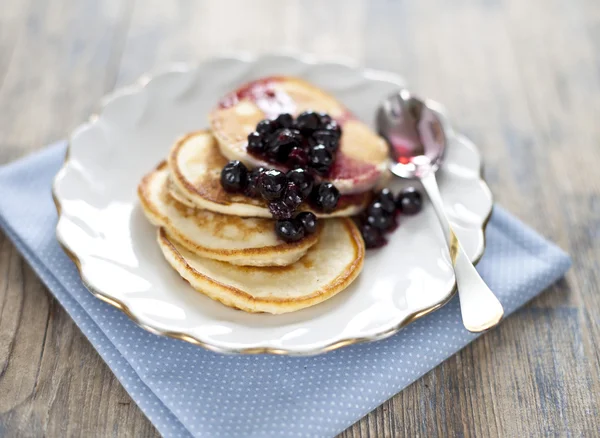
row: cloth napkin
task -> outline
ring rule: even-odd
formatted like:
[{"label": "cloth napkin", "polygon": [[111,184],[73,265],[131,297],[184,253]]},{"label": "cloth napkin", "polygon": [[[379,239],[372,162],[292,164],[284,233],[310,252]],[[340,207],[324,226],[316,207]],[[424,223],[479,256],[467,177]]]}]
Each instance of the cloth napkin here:
[{"label": "cloth napkin", "polygon": [[[292,437],[333,436],[349,426],[476,338],[462,327],[457,298],[441,309],[413,323],[387,340],[348,347],[316,357],[236,356],[214,353],[184,342],[150,334],[137,326],[118,310],[93,297],[82,284],[75,266],[59,247],[55,238],[56,214],[50,191],[52,179],[60,167],[65,153],[65,144],[61,142],[12,164],[0,168],[0,225],[106,362],[137,404],[165,437],[232,437]],[[570,266],[570,257],[496,205],[487,229],[487,250],[477,269],[496,293],[508,315],[560,278]]]}]

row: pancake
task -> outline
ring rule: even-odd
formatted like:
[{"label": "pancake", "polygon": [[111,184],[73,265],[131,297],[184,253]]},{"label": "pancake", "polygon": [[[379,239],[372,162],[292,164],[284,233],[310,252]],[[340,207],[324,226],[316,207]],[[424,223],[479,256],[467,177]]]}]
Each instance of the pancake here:
[{"label": "pancake", "polygon": [[327,219],[317,244],[310,249],[304,257],[294,264],[284,267],[241,267],[201,257],[189,251],[172,239],[164,228],[160,228],[158,234],[158,242],[165,257],[169,263],[194,289],[223,304],[249,312],[266,312],[276,314],[294,311],[317,304],[335,295],[347,287],[358,275],[362,269],[365,251],[363,240],[351,219]]},{"label": "pancake", "polygon": [[353,194],[369,191],[377,184],[381,175],[386,170],[388,158],[388,148],[384,140],[374,132],[364,123],[357,119],[339,102],[332,96],[303,80],[290,77],[279,76],[265,78],[246,84],[223,98],[209,116],[211,128],[219,143],[222,154],[229,160],[239,160],[251,167],[263,166],[274,167],[273,163],[267,163],[247,153],[247,135],[253,131],[260,120],[267,118],[273,118],[283,112],[295,115],[307,110],[311,110],[329,113],[342,127],[342,135],[337,157],[326,179],[331,181],[342,194]]},{"label": "pancake", "polygon": [[285,243],[278,238],[274,230],[274,220],[236,217],[190,208],[173,199],[168,192],[168,171],[166,163],[162,163],[158,168],[144,177],[138,187],[138,194],[144,211],[150,222],[165,229],[174,240],[191,252],[209,258],[219,260],[238,265],[267,266],[284,266],[295,262],[303,256],[311,246],[317,243],[319,232],[306,237],[299,242]]},{"label": "pancake", "polygon": [[176,200],[182,204],[191,208],[197,208],[193,201],[186,196],[174,183],[172,178],[169,174],[167,182],[167,189],[171,197]]},{"label": "pancake", "polygon": [[[227,193],[222,187],[220,181],[221,169],[229,162],[220,152],[215,138],[207,131],[198,131],[187,135],[178,140],[169,154],[168,163],[171,176],[170,192],[173,197],[186,205],[224,214],[245,217],[272,218],[265,201],[260,198],[251,198],[243,195]],[[317,217],[335,217],[356,215],[362,211],[371,199],[371,193],[363,193],[355,195],[342,196],[335,211],[329,214],[325,214],[312,210],[309,206],[304,204],[299,207],[299,211],[313,211]]]}]

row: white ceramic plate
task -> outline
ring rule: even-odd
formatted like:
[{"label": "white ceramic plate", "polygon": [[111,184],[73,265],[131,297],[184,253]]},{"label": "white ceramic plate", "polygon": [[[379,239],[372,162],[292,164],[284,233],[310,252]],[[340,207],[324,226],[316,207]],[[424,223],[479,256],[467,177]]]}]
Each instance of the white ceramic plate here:
[{"label": "white ceramic plate", "polygon": [[[382,249],[368,251],[363,272],[349,288],[326,302],[298,312],[282,315],[250,314],[228,308],[195,291],[167,265],[155,241],[155,229],[145,220],[136,196],[136,187],[142,175],[164,158],[175,138],[184,133],[206,127],[208,111],[224,93],[251,79],[273,74],[295,75],[305,78],[335,95],[364,121],[372,122],[378,101],[404,84],[400,78],[392,74],[355,68],[345,65],[285,56],[268,56],[257,58],[215,58],[196,66],[179,65],[120,90],[105,99],[100,113],[74,131],[71,138],[68,158],[56,178],[53,190],[60,217],[57,227],[57,238],[79,267],[83,281],[93,294],[124,311],[139,324],[152,332],[183,339],[220,352],[295,354],[315,354],[353,343],[384,338],[418,317],[443,305],[454,294],[455,282],[448,253],[438,222],[430,205],[426,203],[422,212],[414,217],[402,217],[399,228],[390,236],[390,243]],[[449,132],[449,146],[445,163],[439,174],[440,189],[450,218],[467,253],[475,261],[482,255],[485,246],[483,230],[493,207],[491,193],[480,175],[481,159],[476,147],[464,137]]]}]

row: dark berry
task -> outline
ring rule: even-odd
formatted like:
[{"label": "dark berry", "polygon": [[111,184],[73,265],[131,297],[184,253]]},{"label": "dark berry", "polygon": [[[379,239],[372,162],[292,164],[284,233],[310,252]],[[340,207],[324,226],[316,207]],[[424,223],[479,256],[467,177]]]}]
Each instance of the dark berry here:
[{"label": "dark berry", "polygon": [[364,241],[367,248],[378,248],[384,246],[387,242],[383,236],[380,230],[368,224],[363,224],[360,228],[361,233]]},{"label": "dark berry", "polygon": [[407,187],[400,192],[396,200],[396,206],[402,214],[412,215],[417,213],[421,210],[422,206],[422,197],[420,193],[413,187]]},{"label": "dark berry", "polygon": [[288,128],[292,127],[294,121],[291,115],[287,113],[283,113],[278,116],[275,120],[275,121],[279,127],[284,128]]},{"label": "dark berry", "polygon": [[327,124],[321,129],[323,129],[329,131],[333,133],[339,138],[341,135],[341,128],[339,124],[334,120],[332,120]]},{"label": "dark berry", "polygon": [[320,127],[320,118],[318,114],[309,110],[298,115],[296,119],[295,124],[296,128],[300,130],[304,135],[309,135]]},{"label": "dark berry", "polygon": [[260,121],[256,126],[256,130],[259,134],[263,135],[267,135],[275,131],[278,127],[276,122],[272,120],[267,119]]},{"label": "dark berry", "polygon": [[315,145],[310,151],[309,157],[309,161],[310,167],[314,169],[317,173],[321,175],[325,175],[329,170],[333,162],[333,157],[331,153],[327,149],[324,145]]},{"label": "dark berry", "polygon": [[261,135],[255,131],[248,135],[248,146],[247,148],[250,153],[258,154],[262,154],[265,150],[263,139]]},{"label": "dark berry", "polygon": [[279,238],[286,242],[294,242],[300,240],[304,237],[305,232],[304,228],[300,222],[296,220],[278,220],[275,224],[275,231]]},{"label": "dark berry", "polygon": [[265,200],[269,201],[277,199],[281,197],[287,187],[287,179],[284,173],[276,169],[272,169],[263,172],[259,177],[257,183],[258,191]]},{"label": "dark berry", "polygon": [[247,185],[244,192],[245,195],[251,197],[257,197],[261,195],[258,191],[257,182],[259,177],[266,169],[262,167],[258,167],[253,169],[248,175],[248,180]]},{"label": "dark berry", "polygon": [[367,216],[366,222],[370,225],[382,231],[387,231],[394,227],[395,223],[394,222],[394,218],[391,216]]},{"label": "dark berry", "polygon": [[367,211],[367,215],[370,216],[378,217],[385,216],[389,216],[390,214],[384,209],[382,204],[378,201],[375,201],[368,206]]},{"label": "dark berry", "polygon": [[367,223],[382,231],[385,231],[391,228],[393,224],[393,215],[385,210],[382,204],[378,201],[373,203],[368,207],[367,214]]},{"label": "dark berry", "polygon": [[294,169],[299,168],[303,168],[307,166],[309,159],[307,152],[303,149],[299,147],[294,147],[290,152],[287,158],[287,163],[286,161],[287,166]]},{"label": "dark berry", "polygon": [[320,144],[324,145],[329,152],[333,153],[338,150],[339,144],[339,138],[334,132],[325,130],[318,130],[313,133],[312,138],[315,144]]},{"label": "dark berry", "polygon": [[315,215],[311,212],[301,212],[296,216],[296,220],[300,222],[304,229],[307,234],[311,234],[315,232],[317,228],[317,219]]},{"label": "dark berry", "polygon": [[222,187],[228,192],[235,193],[243,191],[246,186],[248,172],[246,166],[238,160],[227,163],[222,170],[220,179]]},{"label": "dark berry", "polygon": [[326,213],[331,212],[336,208],[338,201],[340,197],[340,193],[336,187],[332,183],[324,182],[317,185],[313,190],[311,194],[311,201],[314,206],[320,210]]},{"label": "dark berry", "polygon": [[282,198],[282,200],[292,211],[296,210],[298,206],[302,203],[303,199],[301,192],[298,186],[293,183],[289,182],[285,192]]},{"label": "dark berry", "polygon": [[381,203],[383,210],[390,214],[394,213],[396,208],[393,194],[388,188],[384,188],[376,195],[375,200],[380,203]]},{"label": "dark berry", "polygon": [[301,132],[297,129],[293,128],[288,128],[293,137],[295,138],[297,142],[302,142],[304,137],[303,136]]},{"label": "dark berry", "polygon": [[331,116],[329,114],[322,112],[320,113],[318,113],[320,120],[320,124],[322,127],[327,125],[328,124],[333,120]]},{"label": "dark berry", "polygon": [[270,214],[276,219],[290,219],[293,215],[294,209],[289,206],[281,199],[269,202],[268,207]]},{"label": "dark berry", "polygon": [[296,131],[285,128],[277,131],[269,137],[267,149],[270,156],[279,162],[285,163],[292,149],[301,145],[301,139]]},{"label": "dark berry", "polygon": [[308,173],[305,169],[295,169],[288,172],[287,175],[288,180],[296,185],[300,190],[303,198],[306,199],[310,194],[313,188],[314,184],[314,180],[313,176]]}]

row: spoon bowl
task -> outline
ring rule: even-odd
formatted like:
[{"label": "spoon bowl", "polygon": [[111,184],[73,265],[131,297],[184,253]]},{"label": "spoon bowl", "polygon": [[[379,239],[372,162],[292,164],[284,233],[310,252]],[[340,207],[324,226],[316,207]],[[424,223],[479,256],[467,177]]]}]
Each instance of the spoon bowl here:
[{"label": "spoon bowl", "polygon": [[407,89],[403,89],[391,95],[380,104],[376,117],[376,121],[379,132],[388,142],[392,164],[389,169],[396,175],[403,178],[417,178],[436,171],[441,164],[446,148],[447,138],[446,130],[450,130],[434,108],[437,104],[424,101],[413,96]]}]

